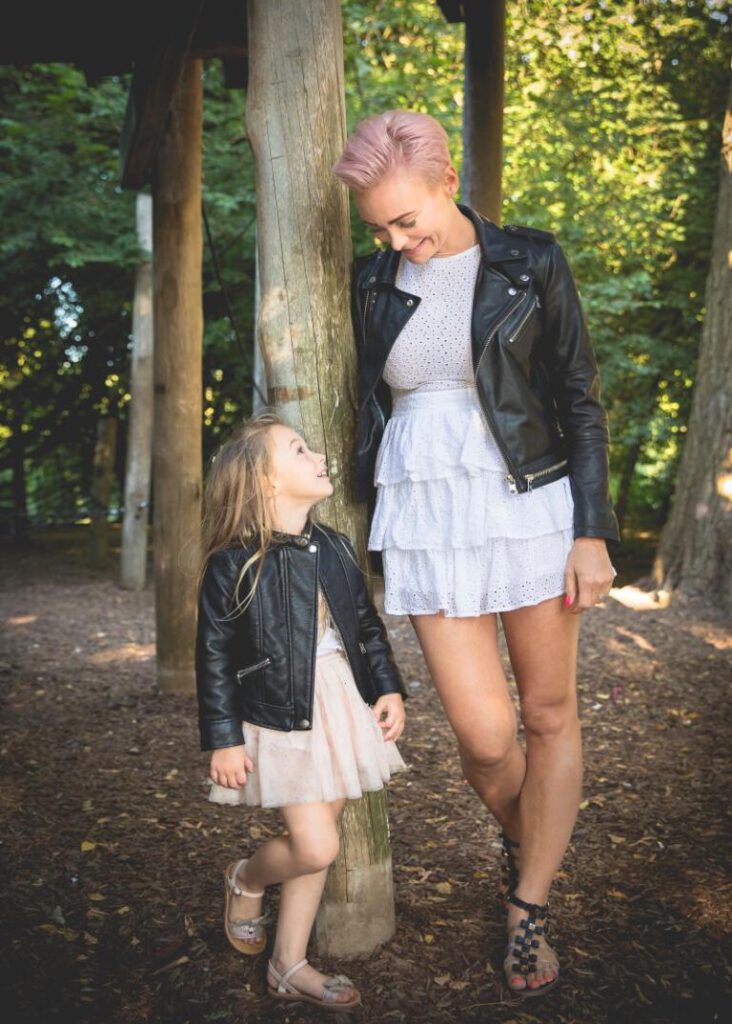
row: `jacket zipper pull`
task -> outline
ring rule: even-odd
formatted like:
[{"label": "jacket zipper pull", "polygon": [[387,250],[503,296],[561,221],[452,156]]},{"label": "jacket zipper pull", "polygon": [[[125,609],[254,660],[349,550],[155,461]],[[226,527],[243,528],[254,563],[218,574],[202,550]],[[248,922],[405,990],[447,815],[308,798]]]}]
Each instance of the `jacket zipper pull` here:
[{"label": "jacket zipper pull", "polygon": [[526,476],[527,484],[527,493],[531,493],[532,489],[532,482],[535,474],[529,474]]},{"label": "jacket zipper pull", "polygon": [[366,653],[366,647],[364,643],[363,642],[359,642],[359,647],[361,651],[365,656]]},{"label": "jacket zipper pull", "polygon": [[505,477],[508,482],[509,490],[510,493],[514,494],[518,493],[516,482],[513,475],[509,474]]}]

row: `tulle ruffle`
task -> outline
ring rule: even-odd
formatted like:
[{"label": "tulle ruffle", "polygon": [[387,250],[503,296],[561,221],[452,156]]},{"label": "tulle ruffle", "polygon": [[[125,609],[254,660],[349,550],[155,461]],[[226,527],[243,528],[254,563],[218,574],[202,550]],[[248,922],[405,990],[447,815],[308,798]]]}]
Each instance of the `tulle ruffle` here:
[{"label": "tulle ruffle", "polygon": [[278,807],[307,802],[330,802],[341,798],[358,799],[366,792],[382,789],[393,772],[406,768],[394,741],[386,742],[370,708],[366,705],[357,688],[347,659],[342,653],[332,652],[317,658],[316,665],[312,729],[283,732],[243,723],[245,747],[256,767],[242,789],[231,789],[212,784],[209,797],[212,802],[269,807]]}]

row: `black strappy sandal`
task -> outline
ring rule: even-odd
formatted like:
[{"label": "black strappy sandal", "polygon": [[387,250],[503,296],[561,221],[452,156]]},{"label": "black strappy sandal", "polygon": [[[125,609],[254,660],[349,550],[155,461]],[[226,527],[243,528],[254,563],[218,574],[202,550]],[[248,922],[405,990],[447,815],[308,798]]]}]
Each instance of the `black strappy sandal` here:
[{"label": "black strappy sandal", "polygon": [[[513,930],[504,961],[504,969],[509,989],[514,993],[524,998],[542,995],[556,986],[559,980],[559,965],[556,956],[546,940],[546,927],[544,923],[548,917],[548,905],[529,904],[511,892],[507,902],[525,911],[526,915]],[[557,972],[555,978],[531,989],[527,984],[522,988],[516,988],[510,984],[510,978],[516,976],[542,973],[548,968]],[[536,952],[541,946],[549,956],[541,956]]]},{"label": "black strappy sandal", "polygon": [[518,865],[514,851],[519,851],[520,843],[510,839],[506,833],[502,830],[501,835],[502,850],[501,879],[499,894],[499,900],[505,907],[511,894],[517,888],[519,880]]}]

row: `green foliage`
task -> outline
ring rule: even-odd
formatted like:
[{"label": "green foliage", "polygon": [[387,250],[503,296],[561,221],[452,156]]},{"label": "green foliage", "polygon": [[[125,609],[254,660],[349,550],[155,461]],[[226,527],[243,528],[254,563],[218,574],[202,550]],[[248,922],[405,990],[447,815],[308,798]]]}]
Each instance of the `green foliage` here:
[{"label": "green foliage", "polygon": [[[719,169],[719,138],[728,74],[729,22],[722,0],[521,0],[507,4],[504,196],[504,219],[556,231],[575,270],[601,365],[604,395],[611,416],[613,481],[634,512],[662,518],[671,491],[694,378]],[[0,114],[3,187],[0,193],[0,389],[4,412],[0,426],[0,482],[8,480],[12,436],[23,435],[33,511],[85,503],[97,418],[109,413],[121,416],[118,468],[124,463],[130,312],[137,252],[134,230],[134,195],[118,188],[118,146],[128,82],[110,78],[90,89],[75,68],[51,64],[20,68],[0,66]],[[245,128],[245,95],[225,88],[218,62],[206,63],[204,82],[204,203],[220,273],[204,240],[204,454],[251,408],[255,240],[254,173]],[[434,0],[343,0],[348,127],[368,114],[396,107],[426,111],[438,117],[451,137],[456,166],[462,166],[463,26],[447,24]],[[355,252],[367,251],[374,243],[356,215],[351,216]]]}]

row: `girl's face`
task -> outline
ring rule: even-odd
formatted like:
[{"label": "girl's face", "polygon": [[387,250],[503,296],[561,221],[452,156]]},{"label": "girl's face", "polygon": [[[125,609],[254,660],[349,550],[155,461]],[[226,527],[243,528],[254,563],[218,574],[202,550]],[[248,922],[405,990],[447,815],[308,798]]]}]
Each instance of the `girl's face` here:
[{"label": "girl's face", "polygon": [[295,431],[285,425],[273,425],[267,437],[270,460],[270,468],[267,477],[271,490],[271,495],[280,506],[284,503],[310,507],[333,493],[334,488],[329,478],[325,456],[311,451],[301,436]]},{"label": "girl's face", "polygon": [[367,191],[354,194],[354,202],[363,221],[373,232],[378,241],[389,244],[392,249],[402,253],[411,263],[422,264],[443,250],[449,251],[448,236],[454,232],[456,209],[452,199],[457,187],[457,175],[453,168],[449,166],[441,183],[433,186],[422,178],[411,176],[407,170],[396,171]]}]

